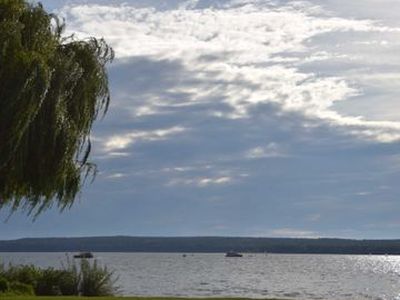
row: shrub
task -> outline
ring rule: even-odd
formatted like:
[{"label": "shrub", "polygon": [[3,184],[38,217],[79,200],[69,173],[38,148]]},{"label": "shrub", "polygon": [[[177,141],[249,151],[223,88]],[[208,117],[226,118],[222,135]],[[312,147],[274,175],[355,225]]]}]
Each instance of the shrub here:
[{"label": "shrub", "polygon": [[43,270],[41,278],[39,280],[35,290],[36,295],[45,296],[57,296],[61,295],[68,296],[79,295],[79,273],[74,272],[70,270],[58,270],[51,268]]},{"label": "shrub", "polygon": [[63,295],[68,296],[79,295],[79,288],[81,279],[81,275],[78,266],[77,268],[77,264],[70,260],[70,259],[67,255],[67,262],[65,266],[63,263],[63,269],[61,274],[60,283],[60,290],[62,294]]},{"label": "shrub", "polygon": [[61,274],[62,271],[51,268],[47,268],[42,271],[37,283],[35,290],[36,295],[45,296],[57,296],[61,295],[61,293],[59,285]]},{"label": "shrub", "polygon": [[0,277],[0,294],[3,293],[7,292],[9,289],[9,283],[6,278]]},{"label": "shrub", "polygon": [[87,259],[81,259],[81,280],[80,291],[82,296],[111,296],[116,293],[118,288],[115,285],[116,279],[114,279],[114,273],[108,270],[105,266],[103,267],[99,266],[96,260],[91,264]]},{"label": "shrub", "polygon": [[100,266],[97,261],[90,262],[86,259],[82,259],[79,264],[67,257],[67,264],[61,269],[50,268],[42,269],[32,265],[18,266],[9,265],[7,269],[0,265],[0,294],[19,295],[56,296],[76,296],[80,295],[85,296],[113,296],[117,291],[117,287],[115,286],[114,273],[105,267]]},{"label": "shrub", "polygon": [[2,276],[6,278],[9,282],[18,282],[29,285],[34,286],[36,286],[37,282],[41,275],[41,270],[38,268],[32,265],[17,265],[19,266],[8,265],[10,266],[2,271]]},{"label": "shrub", "polygon": [[0,263],[0,277],[4,277],[5,269],[4,263]]},{"label": "shrub", "polygon": [[19,282],[11,282],[9,286],[9,290],[11,294],[25,296],[31,296],[35,295],[33,286],[28,284],[26,284]]}]

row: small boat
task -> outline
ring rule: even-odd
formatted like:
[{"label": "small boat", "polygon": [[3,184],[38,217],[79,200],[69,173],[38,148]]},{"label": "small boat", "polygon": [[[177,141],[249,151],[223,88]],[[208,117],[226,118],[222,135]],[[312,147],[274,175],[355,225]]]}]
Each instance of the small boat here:
[{"label": "small boat", "polygon": [[75,258],[92,258],[94,257],[92,253],[90,252],[82,252],[73,256]]},{"label": "small boat", "polygon": [[225,256],[226,257],[243,257],[243,255],[239,253],[232,251],[228,251]]}]

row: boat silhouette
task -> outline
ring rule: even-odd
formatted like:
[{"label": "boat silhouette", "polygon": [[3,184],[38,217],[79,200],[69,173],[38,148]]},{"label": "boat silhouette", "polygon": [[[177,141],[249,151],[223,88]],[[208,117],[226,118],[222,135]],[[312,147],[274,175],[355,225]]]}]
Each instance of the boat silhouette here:
[{"label": "boat silhouette", "polygon": [[243,257],[243,255],[237,252],[232,251],[228,251],[225,256],[226,257]]},{"label": "boat silhouette", "polygon": [[92,253],[90,252],[80,252],[80,253],[73,256],[75,258],[92,258],[94,257]]}]

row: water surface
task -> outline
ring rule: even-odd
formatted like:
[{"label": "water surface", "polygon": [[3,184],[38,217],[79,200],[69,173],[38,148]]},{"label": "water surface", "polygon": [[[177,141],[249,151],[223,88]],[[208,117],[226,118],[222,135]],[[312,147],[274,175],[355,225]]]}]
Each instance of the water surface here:
[{"label": "water surface", "polygon": [[[333,255],[319,255],[245,254],[243,258],[225,258],[223,254],[187,254],[186,258],[182,254],[160,253],[94,253],[98,260],[113,269],[118,277],[122,295],[159,296],[191,296],[202,297],[219,296],[250,297],[259,298],[274,297],[300,299],[382,299],[389,300],[400,299],[400,256]],[[0,256],[4,262],[31,264],[43,266],[60,266],[60,261],[65,261],[65,253],[2,253]]]}]

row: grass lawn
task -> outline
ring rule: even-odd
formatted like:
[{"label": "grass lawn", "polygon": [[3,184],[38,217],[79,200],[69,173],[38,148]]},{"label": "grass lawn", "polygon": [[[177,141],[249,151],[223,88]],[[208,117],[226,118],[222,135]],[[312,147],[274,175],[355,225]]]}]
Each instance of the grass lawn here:
[{"label": "grass lawn", "polygon": [[[64,296],[56,297],[49,297],[37,296],[21,297],[5,296],[0,298],[3,300],[251,300],[244,298],[188,298],[158,297],[89,297],[91,298],[85,297],[62,297]],[[268,299],[271,300],[279,300],[277,299]]]}]

